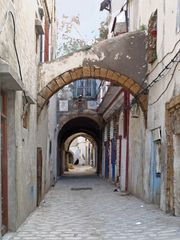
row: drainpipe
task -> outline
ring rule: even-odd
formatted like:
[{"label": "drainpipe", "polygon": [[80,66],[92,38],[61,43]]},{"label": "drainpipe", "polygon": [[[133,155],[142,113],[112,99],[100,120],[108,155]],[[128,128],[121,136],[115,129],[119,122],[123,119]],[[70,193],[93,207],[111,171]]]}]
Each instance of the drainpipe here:
[{"label": "drainpipe", "polygon": [[126,3],[125,17],[126,25],[126,32],[130,31],[129,30],[129,25],[128,12],[129,8],[128,10],[129,5],[129,1],[127,0]]},{"label": "drainpipe", "polygon": [[130,111],[129,107],[130,103],[130,93],[126,91],[124,91],[124,108],[125,106],[124,115],[124,137],[125,137],[127,141],[126,154],[126,176],[125,189],[127,192],[128,188],[128,177],[129,161],[129,123]]}]

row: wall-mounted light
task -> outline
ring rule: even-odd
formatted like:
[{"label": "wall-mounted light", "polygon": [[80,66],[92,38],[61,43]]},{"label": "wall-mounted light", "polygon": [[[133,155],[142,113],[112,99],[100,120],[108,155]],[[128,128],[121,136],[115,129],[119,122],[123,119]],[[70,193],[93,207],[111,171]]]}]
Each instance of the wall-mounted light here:
[{"label": "wall-mounted light", "polygon": [[134,118],[139,118],[140,113],[140,109],[138,103],[134,103],[132,106],[131,111],[131,117]]}]

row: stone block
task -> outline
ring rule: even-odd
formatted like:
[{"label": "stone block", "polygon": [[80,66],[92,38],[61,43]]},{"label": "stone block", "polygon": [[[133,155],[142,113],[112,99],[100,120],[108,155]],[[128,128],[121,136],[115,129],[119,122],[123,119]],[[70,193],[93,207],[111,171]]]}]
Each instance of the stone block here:
[{"label": "stone block", "polygon": [[125,81],[129,78],[123,75],[120,75],[120,76],[117,81],[123,88]]},{"label": "stone block", "polygon": [[53,94],[53,93],[48,87],[44,87],[46,88],[43,88],[39,94],[41,96],[46,100],[48,100]]},{"label": "stone block", "polygon": [[127,79],[123,84],[124,87],[128,89],[132,88],[131,87],[134,83],[134,81],[130,79]]},{"label": "stone block", "polygon": [[61,87],[65,86],[65,82],[63,78],[60,76],[59,76],[55,79],[60,88],[63,88]]},{"label": "stone block", "polygon": [[107,73],[107,69],[101,68],[100,71],[100,77],[104,79],[106,79]]},{"label": "stone block", "polygon": [[56,92],[58,91],[59,87],[59,86],[56,81],[55,79],[53,80],[52,81],[48,83],[47,87],[50,89],[51,89],[51,91],[55,93]]},{"label": "stone block", "polygon": [[45,99],[40,95],[38,95],[37,98],[37,104],[40,108],[41,107],[45,104],[46,100],[47,99]]},{"label": "stone block", "polygon": [[83,72],[82,68],[79,68],[75,70],[75,71],[77,78],[77,79],[81,79],[83,76]]},{"label": "stone block", "polygon": [[110,80],[113,78],[114,72],[110,70],[108,70],[107,73],[106,78]]},{"label": "stone block", "polygon": [[89,77],[87,78],[91,77],[91,74],[90,67],[83,67],[83,76],[84,78]]},{"label": "stone block", "polygon": [[65,72],[65,73],[60,76],[63,78],[63,79],[67,84],[72,82],[72,78],[70,74],[70,72]]},{"label": "stone block", "polygon": [[100,77],[100,68],[95,68],[95,72],[94,70],[95,74],[95,77],[98,78]]},{"label": "stone block", "polygon": [[91,75],[93,79],[95,76],[95,68],[94,67],[90,67]]},{"label": "stone block", "polygon": [[70,72],[72,79],[73,80],[77,80],[78,78],[75,70],[71,70]]},{"label": "stone block", "polygon": [[111,79],[116,82],[118,83],[118,79],[119,79],[121,75],[119,73],[115,72],[114,72]]},{"label": "stone block", "polygon": [[137,94],[141,89],[141,87],[136,83],[135,83],[130,87],[130,90],[133,94]]}]

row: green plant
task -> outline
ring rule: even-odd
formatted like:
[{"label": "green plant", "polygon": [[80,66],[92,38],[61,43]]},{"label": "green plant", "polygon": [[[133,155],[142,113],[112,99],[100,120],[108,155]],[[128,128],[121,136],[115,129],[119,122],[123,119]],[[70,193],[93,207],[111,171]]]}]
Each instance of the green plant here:
[{"label": "green plant", "polygon": [[145,24],[141,24],[143,25],[140,25],[139,30],[143,31],[147,30],[147,26]]}]

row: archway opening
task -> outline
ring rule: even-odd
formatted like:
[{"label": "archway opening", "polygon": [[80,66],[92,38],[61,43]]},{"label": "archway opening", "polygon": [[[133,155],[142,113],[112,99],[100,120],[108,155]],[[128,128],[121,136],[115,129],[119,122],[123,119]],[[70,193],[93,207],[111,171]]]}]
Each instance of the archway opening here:
[{"label": "archway opening", "polygon": [[139,79],[139,82],[132,79],[125,75],[122,75],[115,71],[109,70],[104,68],[88,67],[80,67],[78,68],[69,70],[69,71],[64,72],[53,79],[50,80],[48,84],[43,87],[43,85],[42,84],[42,88],[38,94],[38,100],[37,98],[39,113],[40,113],[44,106],[54,94],[67,85],[72,83],[78,80],[84,79],[89,80],[87,79],[92,79],[110,82],[113,86],[114,85],[121,87],[130,93],[135,99],[135,100],[139,105],[144,113],[145,117],[146,116],[147,108],[147,91],[144,91],[145,86],[144,79]]},{"label": "archway opening", "polygon": [[[71,171],[73,174],[78,173],[83,175],[90,174],[88,173],[95,174],[99,174],[101,171],[101,164],[102,166],[101,159],[101,127],[98,123],[91,119],[87,117],[75,117],[70,120],[66,123],[61,128],[58,135],[57,152],[57,176],[60,176]],[[78,158],[78,164],[74,164]]]},{"label": "archway opening", "polygon": [[97,149],[98,151],[96,142],[93,137],[88,134],[81,132],[80,133],[74,134],[67,139],[64,144],[64,149],[65,153],[62,160],[64,163],[65,170],[64,174],[70,176],[78,175],[79,176],[85,175],[85,176],[89,175],[93,175],[96,174],[97,168],[97,163],[98,157],[97,159],[98,154]]}]

